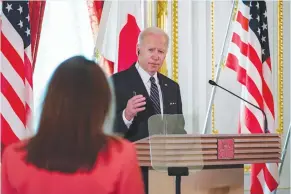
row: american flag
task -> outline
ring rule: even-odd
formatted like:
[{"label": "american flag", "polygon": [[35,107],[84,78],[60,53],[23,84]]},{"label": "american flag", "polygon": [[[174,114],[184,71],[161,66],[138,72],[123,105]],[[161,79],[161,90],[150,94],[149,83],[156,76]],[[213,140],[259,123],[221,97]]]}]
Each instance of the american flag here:
[{"label": "american flag", "polygon": [[[268,31],[266,1],[239,1],[238,4],[237,14],[232,26],[232,35],[227,55],[226,66],[236,72],[238,82],[242,84],[242,97],[256,105],[266,112],[268,126],[268,131],[272,133],[275,132],[275,118],[274,103],[272,91],[272,68],[270,55]],[[251,194],[260,194],[273,192],[277,188],[279,180],[278,169],[278,164],[253,164],[251,170]],[[264,117],[261,111],[243,102],[241,105],[239,128],[239,133],[264,133]]]},{"label": "american flag", "polygon": [[1,32],[1,98],[0,96],[1,103],[1,107],[0,111],[1,115],[1,130],[2,134],[1,139],[1,145],[5,146],[17,141],[28,136],[32,135],[31,120],[33,106],[32,67],[30,31],[30,27],[29,8],[28,1],[2,1]]}]

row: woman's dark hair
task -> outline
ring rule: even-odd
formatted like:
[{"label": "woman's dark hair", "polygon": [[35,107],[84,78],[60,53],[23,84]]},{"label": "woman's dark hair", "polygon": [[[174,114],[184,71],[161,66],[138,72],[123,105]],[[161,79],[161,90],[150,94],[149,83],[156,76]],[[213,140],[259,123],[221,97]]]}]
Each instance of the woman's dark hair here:
[{"label": "woman's dark hair", "polygon": [[50,171],[58,171],[66,173],[73,173],[79,170],[90,171],[94,166],[98,153],[106,144],[106,137],[103,132],[103,125],[109,110],[111,101],[111,94],[109,85],[106,77],[99,65],[92,61],[88,60],[81,56],[77,56],[64,60],[56,70],[53,75],[48,86],[47,93],[44,99],[42,112],[38,129],[38,133],[26,144],[24,148],[27,152],[26,161],[40,168],[46,169]]}]

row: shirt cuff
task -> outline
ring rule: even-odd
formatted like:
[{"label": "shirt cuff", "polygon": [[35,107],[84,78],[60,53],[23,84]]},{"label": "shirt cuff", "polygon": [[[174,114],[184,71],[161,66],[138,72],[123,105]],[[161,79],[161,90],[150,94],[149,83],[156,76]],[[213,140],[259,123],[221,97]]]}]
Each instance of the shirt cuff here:
[{"label": "shirt cuff", "polygon": [[128,128],[129,128],[133,121],[133,117],[129,122],[126,118],[125,115],[125,111],[124,109],[122,114],[123,120],[124,122],[127,127]]}]

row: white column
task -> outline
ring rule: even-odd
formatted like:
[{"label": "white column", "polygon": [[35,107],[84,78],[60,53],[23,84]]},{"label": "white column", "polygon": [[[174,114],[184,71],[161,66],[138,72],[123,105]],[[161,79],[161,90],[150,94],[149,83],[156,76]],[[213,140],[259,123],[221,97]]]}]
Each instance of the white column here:
[{"label": "white column", "polygon": [[[291,45],[290,35],[291,29],[290,31],[291,14],[290,16],[291,5],[290,1],[283,1],[283,63],[284,67],[283,80],[283,95],[284,105],[283,112],[284,130],[284,134],[282,137],[282,146],[283,146],[286,140],[287,131],[291,121],[291,99],[291,82],[290,75],[291,77],[290,58],[290,43]],[[291,178],[290,171],[291,173],[290,164],[290,155],[291,157],[290,150],[290,141],[288,146],[284,163],[281,176],[280,179],[280,183],[279,188],[290,188],[291,182]]]},{"label": "white column", "polygon": [[193,78],[192,81],[192,88],[193,92],[192,96],[193,106],[193,120],[195,131],[201,133],[203,127],[206,114],[210,91],[210,87],[208,86],[207,81],[210,77],[211,69],[210,70],[211,62],[211,55],[210,22],[210,18],[207,10],[209,10],[209,2],[205,1],[194,1],[192,6],[193,10],[191,17],[193,18],[192,23],[193,24],[192,29],[193,42],[192,49],[193,47],[192,56],[192,70],[191,68]]},{"label": "white column", "polygon": [[182,98],[183,107],[183,111],[186,123],[186,129],[189,134],[193,133],[193,123],[192,125],[193,119],[193,90],[192,86],[193,80],[193,73],[192,75],[193,67],[193,49],[192,44],[193,40],[192,27],[192,17],[193,19],[192,12],[193,14],[192,5],[193,1],[189,0],[185,0],[181,1],[178,1],[178,60],[178,78],[180,86]]},{"label": "white column", "polygon": [[169,41],[168,54],[166,58],[166,62],[168,71],[168,77],[171,78],[172,78],[172,1],[168,1],[167,14],[168,12],[167,21],[167,32],[169,36]]},{"label": "white column", "polygon": [[155,0],[151,0],[152,5],[151,9],[153,10],[151,10],[152,14],[152,26],[157,26],[157,1]]}]

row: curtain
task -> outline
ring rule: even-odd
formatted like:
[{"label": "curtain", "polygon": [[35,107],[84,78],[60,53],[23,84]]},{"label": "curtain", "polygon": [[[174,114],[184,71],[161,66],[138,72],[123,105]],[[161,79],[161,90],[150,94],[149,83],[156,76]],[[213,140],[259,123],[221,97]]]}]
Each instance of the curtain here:
[{"label": "curtain", "polygon": [[77,1],[73,3],[71,0],[64,0],[60,1],[47,1],[43,18],[42,31],[41,37],[39,43],[38,52],[33,76],[34,84],[34,128],[36,131],[42,106],[43,97],[46,91],[47,85],[53,73],[60,63],[66,59],[75,55],[82,55],[87,58],[92,59],[94,52],[94,44],[87,5],[86,1]]},{"label": "curtain", "polygon": [[[102,0],[97,1],[91,0],[87,0],[87,4],[89,13],[90,21],[94,42],[95,44],[98,34],[99,25],[101,18],[103,9],[104,1]],[[99,55],[98,50],[94,49],[95,51],[95,58],[97,58],[99,64],[108,76],[112,75],[114,70],[114,66],[113,68],[114,63],[113,62],[108,60],[101,55]]]},{"label": "curtain", "polygon": [[97,36],[99,23],[100,23],[101,16],[104,2],[103,0],[97,1],[91,0],[87,0],[87,4],[89,13],[91,27],[92,29],[92,33],[94,41],[95,42]]}]

